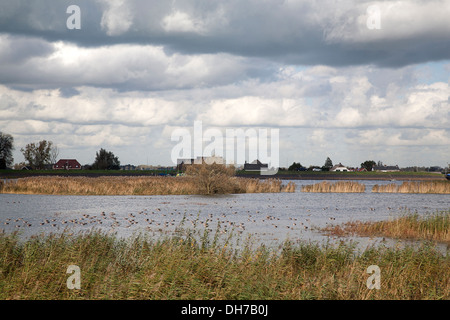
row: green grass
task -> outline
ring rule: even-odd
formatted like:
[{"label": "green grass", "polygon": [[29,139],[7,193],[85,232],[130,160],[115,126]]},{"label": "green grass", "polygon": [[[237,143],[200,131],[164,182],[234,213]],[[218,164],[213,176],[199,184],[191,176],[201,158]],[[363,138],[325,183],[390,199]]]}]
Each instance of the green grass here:
[{"label": "green grass", "polygon": [[[418,249],[410,248],[372,247],[358,253],[354,244],[342,242],[338,245],[308,243],[304,242],[295,244],[287,242],[280,248],[270,248],[260,245],[255,247],[252,242],[230,236],[226,238],[203,230],[192,230],[179,228],[176,235],[153,240],[141,235],[123,239],[97,231],[72,235],[66,233],[35,237],[23,240],[16,234],[0,233],[0,299],[230,299],[234,300],[279,299],[450,299],[450,258],[437,251],[431,244],[425,243]],[[381,270],[381,290],[370,290],[365,286],[369,275],[365,272],[369,265],[378,265]],[[65,286],[68,276],[66,272],[68,265],[78,265],[81,271],[81,289],[70,290]]]}]

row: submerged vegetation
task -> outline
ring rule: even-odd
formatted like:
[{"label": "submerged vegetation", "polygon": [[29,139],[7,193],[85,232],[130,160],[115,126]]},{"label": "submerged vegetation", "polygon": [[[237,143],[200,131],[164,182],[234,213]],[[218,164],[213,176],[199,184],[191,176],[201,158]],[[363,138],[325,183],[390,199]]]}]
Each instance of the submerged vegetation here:
[{"label": "submerged vegetation", "polygon": [[295,184],[282,185],[282,181],[278,179],[270,179],[266,180],[238,178],[234,176],[234,168],[216,164],[191,165],[187,170],[186,175],[182,177],[140,176],[120,176],[82,177],[72,176],[67,177],[57,176],[30,177],[7,181],[0,185],[0,192],[7,193],[38,194],[71,195],[175,195],[243,193],[291,192],[295,191]]},{"label": "submerged vegetation", "polygon": [[436,180],[432,181],[422,181],[418,182],[410,181],[405,181],[400,185],[394,184],[396,183],[385,185],[376,185],[372,188],[372,192],[385,193],[423,193],[446,194],[450,194],[450,181],[445,181]]},{"label": "submerged vegetation", "polygon": [[345,224],[325,228],[321,231],[340,236],[344,236],[352,234],[356,234],[360,236],[379,237],[387,237],[401,239],[427,240],[450,243],[450,210],[427,214],[422,216],[416,213],[408,213],[394,219],[386,221],[366,222],[356,221],[344,223]]},{"label": "submerged vegetation", "polygon": [[[417,182],[413,181],[406,181],[399,185],[395,183],[391,183],[386,185],[374,185],[371,191],[375,193],[422,193],[445,194],[450,194],[450,182],[443,180],[433,180],[431,181],[421,181]],[[354,181],[340,181],[333,183],[326,181],[314,184],[302,186],[301,190],[302,192],[343,193],[365,193],[365,184]]]},{"label": "submerged vegetation", "polygon": [[291,183],[287,185],[283,185],[281,180],[277,179],[271,179],[263,180],[232,177],[229,182],[218,181],[222,183],[208,190],[193,177],[188,176],[184,177],[114,177],[114,176],[90,178],[91,177],[31,177],[8,181],[4,183],[1,192],[6,193],[37,194],[70,195],[176,195],[199,194],[222,193],[258,193],[281,192],[291,192],[295,191],[295,184]]},{"label": "submerged vegetation", "polygon": [[263,181],[256,179],[235,178],[235,170],[234,166],[227,166],[215,163],[211,164],[204,163],[197,165],[189,165],[186,170],[186,174],[194,184],[197,189],[196,194],[219,194],[242,193],[267,193],[290,192],[295,192],[295,184],[291,182],[286,186],[282,186],[282,181],[278,179],[270,179]]},{"label": "submerged vegetation", "polygon": [[290,182],[284,186],[280,179],[265,179],[265,180],[234,177],[235,168],[217,164],[202,164],[200,165],[192,165],[187,168],[185,176],[175,177],[151,176],[103,176],[97,177],[71,176],[67,177],[55,176],[28,177],[5,181],[0,183],[0,192],[7,193],[64,195],[179,195],[212,194],[251,193],[264,193],[295,192],[295,183]]},{"label": "submerged vegetation", "polygon": [[330,183],[325,181],[311,185],[302,186],[301,191],[304,192],[314,192],[329,193],[333,192],[340,193],[361,193],[365,192],[365,185],[361,183],[353,181],[339,181],[334,183]]},{"label": "submerged vegetation", "polygon": [[[282,179],[259,179],[239,177],[234,176],[229,169],[224,170],[215,168],[211,164],[209,168],[201,167],[188,169],[184,177],[138,176],[103,176],[97,177],[71,176],[67,177],[59,176],[50,176],[30,177],[0,181],[0,192],[7,193],[77,195],[176,195],[199,194],[262,193],[295,192],[296,186],[295,182],[289,182],[283,186]],[[399,185],[394,183],[373,186],[371,192],[378,193],[419,193],[450,194],[450,182],[446,181],[434,180],[435,181],[405,182]],[[364,183],[350,180],[333,182],[324,181],[310,185],[301,186],[301,192],[338,193],[363,193],[367,191]]]},{"label": "submerged vegetation", "polygon": [[[425,243],[419,249],[408,247],[403,248],[371,247],[358,253],[354,244],[341,242],[339,245],[285,242],[280,248],[269,248],[262,245],[255,248],[251,242],[238,239],[239,249],[235,246],[232,236],[226,238],[201,230],[179,229],[177,234],[152,241],[141,234],[126,240],[98,231],[69,235],[65,233],[35,236],[24,240],[13,234],[0,233],[0,299],[230,299],[236,300],[245,299],[450,299],[450,256],[441,254],[431,245]],[[381,271],[381,289],[371,291],[367,286],[367,268],[372,265],[378,265]],[[69,275],[65,273],[70,264],[80,267],[81,288],[70,290],[66,285]]]}]

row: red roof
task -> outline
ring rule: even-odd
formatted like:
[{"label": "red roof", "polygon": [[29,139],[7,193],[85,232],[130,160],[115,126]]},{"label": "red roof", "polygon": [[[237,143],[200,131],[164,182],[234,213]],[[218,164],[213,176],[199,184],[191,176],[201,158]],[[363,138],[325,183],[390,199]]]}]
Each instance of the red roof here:
[{"label": "red roof", "polygon": [[75,159],[61,159],[52,167],[55,169],[81,169],[81,164]]}]

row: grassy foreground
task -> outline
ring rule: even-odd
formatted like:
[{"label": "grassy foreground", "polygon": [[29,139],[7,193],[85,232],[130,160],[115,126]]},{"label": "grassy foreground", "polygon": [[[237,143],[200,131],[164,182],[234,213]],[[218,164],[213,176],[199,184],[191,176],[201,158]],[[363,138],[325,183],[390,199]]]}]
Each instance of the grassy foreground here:
[{"label": "grassy foreground", "polygon": [[[450,255],[444,256],[431,245],[425,244],[418,249],[405,248],[372,247],[358,253],[353,244],[343,242],[337,246],[306,243],[293,244],[286,242],[280,250],[260,246],[254,249],[251,243],[246,241],[236,250],[230,238],[221,238],[206,231],[186,231],[182,234],[157,240],[151,240],[142,235],[126,240],[97,231],[77,235],[57,234],[20,240],[17,234],[0,234],[0,299],[235,299],[446,299],[450,299]],[[69,265],[79,265],[81,278],[81,289],[68,289],[66,284],[69,276],[66,272]],[[381,289],[367,289],[367,281],[370,275],[366,271],[370,265],[378,265],[381,271]]]}]

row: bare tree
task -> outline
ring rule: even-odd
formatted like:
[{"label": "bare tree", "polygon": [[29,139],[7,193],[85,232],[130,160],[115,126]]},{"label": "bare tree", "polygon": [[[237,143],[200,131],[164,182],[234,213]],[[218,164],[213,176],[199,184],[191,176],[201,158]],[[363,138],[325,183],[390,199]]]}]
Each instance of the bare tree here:
[{"label": "bare tree", "polygon": [[51,148],[49,158],[50,156],[50,162],[51,164],[55,164],[57,161],[59,154],[59,148],[55,145]]},{"label": "bare tree", "polygon": [[37,143],[30,143],[26,145],[26,147],[21,149],[25,159],[28,163],[33,169],[44,169],[45,165],[50,163],[51,160],[50,155],[51,151],[54,147],[53,142],[44,140]]},{"label": "bare tree", "polygon": [[187,166],[186,175],[194,178],[200,192],[204,194],[217,194],[232,193],[236,191],[238,187],[234,177],[235,168],[231,166],[227,168],[225,165],[213,163],[214,164],[208,164],[204,163],[202,164],[195,164]]}]

